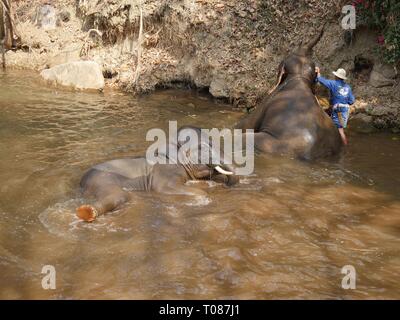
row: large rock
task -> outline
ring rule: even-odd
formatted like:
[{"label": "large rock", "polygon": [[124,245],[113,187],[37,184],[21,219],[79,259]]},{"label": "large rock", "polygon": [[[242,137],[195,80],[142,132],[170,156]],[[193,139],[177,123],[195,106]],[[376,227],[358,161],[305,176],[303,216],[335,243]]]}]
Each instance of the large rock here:
[{"label": "large rock", "polygon": [[80,49],[71,49],[73,50],[68,50],[61,52],[56,55],[52,57],[46,62],[46,66],[47,68],[51,68],[57,65],[73,62],[81,60],[80,55]]},{"label": "large rock", "polygon": [[49,69],[46,69],[41,72],[41,75],[45,80],[53,83],[78,89],[90,89],[99,90],[104,88],[104,79],[101,68],[96,62],[90,61],[79,61],[62,64],[55,66]]},{"label": "large rock", "polygon": [[371,73],[369,81],[370,85],[374,87],[379,88],[389,86],[393,86],[395,83],[396,72],[394,68],[394,67],[388,65],[380,64],[375,64]]},{"label": "large rock", "polygon": [[46,4],[47,5],[40,6],[37,8],[34,21],[35,25],[45,30],[52,30],[56,28],[57,26],[57,14],[56,10],[53,6]]},{"label": "large rock", "polygon": [[355,115],[350,118],[350,128],[351,128],[356,131],[362,133],[372,133],[377,131],[373,124],[373,117],[369,115],[362,113],[360,113]]},{"label": "large rock", "polygon": [[391,114],[395,114],[393,113],[396,112],[395,107],[393,109],[391,106],[385,105],[370,105],[366,108],[366,112],[370,115],[374,116],[375,117],[381,117],[386,116]]},{"label": "large rock", "polygon": [[395,79],[397,75],[396,68],[395,70],[394,66],[386,64],[379,63],[374,66],[374,67],[376,70],[378,72],[388,79]]},{"label": "large rock", "polygon": [[215,77],[211,82],[209,89],[209,91],[214,97],[219,98],[225,98],[229,97],[229,89],[227,84],[224,78],[219,77]]}]

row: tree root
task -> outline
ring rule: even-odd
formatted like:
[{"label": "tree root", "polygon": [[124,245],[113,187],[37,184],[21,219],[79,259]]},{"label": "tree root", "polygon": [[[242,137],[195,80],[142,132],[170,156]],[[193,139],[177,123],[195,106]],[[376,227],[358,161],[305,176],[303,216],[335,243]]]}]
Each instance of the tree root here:
[{"label": "tree root", "polygon": [[141,68],[141,58],[143,46],[143,14],[142,5],[141,3],[140,10],[140,23],[138,41],[137,58],[137,62],[136,69],[134,75],[134,81],[135,87],[137,84],[139,79]]}]

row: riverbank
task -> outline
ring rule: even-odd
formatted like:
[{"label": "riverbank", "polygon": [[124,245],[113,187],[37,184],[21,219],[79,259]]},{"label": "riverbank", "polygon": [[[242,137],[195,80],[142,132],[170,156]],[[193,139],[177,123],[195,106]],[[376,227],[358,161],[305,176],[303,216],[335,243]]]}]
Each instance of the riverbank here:
[{"label": "riverbank", "polygon": [[[350,81],[358,98],[353,110],[353,123],[368,133],[377,129],[389,129],[395,132],[400,132],[400,90],[396,68],[381,64],[376,50],[378,34],[360,27],[350,36],[339,26],[342,5],[317,0],[299,1],[289,4],[282,0],[246,0],[239,3],[230,0],[158,1],[145,0],[101,1],[74,1],[70,0],[48,1],[20,1],[15,4],[16,28],[22,40],[22,50],[6,52],[7,65],[12,68],[25,68],[40,71],[48,67],[78,60],[96,61],[100,66],[106,81],[106,86],[137,94],[147,93],[161,87],[189,86],[208,90],[215,98],[223,99],[240,108],[252,108],[272,86],[276,78],[277,68],[283,57],[302,40],[306,41],[324,21],[328,21],[327,31],[315,50],[314,59],[328,77],[331,71],[342,66],[350,72]],[[47,3],[54,9],[52,26],[47,17],[38,15],[40,8]],[[322,105],[326,104],[326,91],[319,87],[318,92]]]}]

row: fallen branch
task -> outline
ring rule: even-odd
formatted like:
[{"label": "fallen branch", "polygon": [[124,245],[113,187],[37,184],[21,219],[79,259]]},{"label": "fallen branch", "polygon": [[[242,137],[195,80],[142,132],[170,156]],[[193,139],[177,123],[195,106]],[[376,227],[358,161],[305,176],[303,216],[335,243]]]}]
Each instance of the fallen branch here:
[{"label": "fallen branch", "polygon": [[1,48],[2,60],[2,68],[5,69],[6,69],[5,51],[5,38],[2,40],[1,40],[0,44]]},{"label": "fallen branch", "polygon": [[4,69],[6,68],[5,55],[5,48],[6,30],[5,16],[4,12],[6,8],[3,8],[4,5],[2,1],[1,3],[2,4],[0,7],[0,34],[3,38],[0,41],[0,46],[2,58],[2,68]]},{"label": "fallen branch", "polygon": [[15,25],[13,16],[12,12],[12,8],[10,4],[10,0],[0,0],[1,5],[2,3],[3,11],[7,17],[7,20],[3,15],[5,33],[4,43],[3,45],[10,48],[15,47],[15,40],[19,39],[20,37],[16,35],[15,30]]},{"label": "fallen branch", "polygon": [[9,9],[9,5],[7,0],[1,0],[2,5],[5,11],[8,15],[10,15],[9,11],[8,7]]}]

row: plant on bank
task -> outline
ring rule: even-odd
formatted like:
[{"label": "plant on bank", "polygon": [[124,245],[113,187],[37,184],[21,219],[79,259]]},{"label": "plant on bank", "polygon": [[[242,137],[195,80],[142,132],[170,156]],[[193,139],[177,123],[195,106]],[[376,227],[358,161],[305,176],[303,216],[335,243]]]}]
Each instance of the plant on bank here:
[{"label": "plant on bank", "polygon": [[382,56],[385,62],[392,64],[398,64],[400,61],[400,0],[354,0],[353,4],[356,8],[358,18],[360,23],[364,24],[379,31],[380,35],[378,37],[377,42],[379,46],[379,52]]}]

